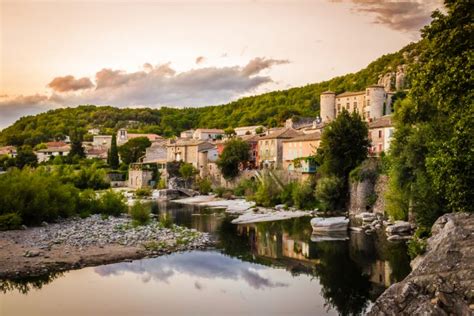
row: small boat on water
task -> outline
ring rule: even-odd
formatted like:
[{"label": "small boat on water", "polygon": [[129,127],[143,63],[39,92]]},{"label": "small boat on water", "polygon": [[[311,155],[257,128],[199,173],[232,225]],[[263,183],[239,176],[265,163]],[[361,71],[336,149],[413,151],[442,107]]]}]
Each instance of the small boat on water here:
[{"label": "small boat on water", "polygon": [[349,219],[345,217],[329,217],[325,218],[321,217],[314,217],[310,222],[313,229],[313,232],[330,232],[343,231],[341,232],[347,231],[349,222]]}]

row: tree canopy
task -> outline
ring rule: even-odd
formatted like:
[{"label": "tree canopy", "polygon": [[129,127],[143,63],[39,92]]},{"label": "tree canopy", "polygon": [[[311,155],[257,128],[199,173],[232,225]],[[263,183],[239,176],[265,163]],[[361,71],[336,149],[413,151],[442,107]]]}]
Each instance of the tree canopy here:
[{"label": "tree canopy", "polygon": [[242,140],[237,138],[233,138],[225,142],[225,146],[222,153],[219,158],[217,164],[221,171],[225,179],[230,180],[234,178],[238,175],[239,171],[239,167],[240,163],[246,163],[250,158],[250,152],[249,154],[250,147],[248,143]]},{"label": "tree canopy", "polygon": [[140,157],[144,156],[146,148],[151,146],[150,140],[146,137],[136,137],[138,138],[133,138],[129,140],[123,145],[118,148],[119,153],[121,158],[124,163],[129,164],[135,162],[137,162]]}]

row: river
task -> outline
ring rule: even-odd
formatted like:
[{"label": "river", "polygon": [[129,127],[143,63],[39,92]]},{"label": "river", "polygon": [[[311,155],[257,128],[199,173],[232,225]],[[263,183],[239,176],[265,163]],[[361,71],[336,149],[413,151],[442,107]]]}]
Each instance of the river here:
[{"label": "river", "polygon": [[3,280],[0,284],[0,315],[50,315],[243,315],[312,315],[363,314],[377,297],[392,283],[402,280],[410,271],[405,243],[388,243],[382,233],[367,235],[362,232],[351,232],[346,239],[333,241],[322,241],[311,235],[310,217],[247,225],[232,225],[231,218],[219,210],[173,203],[152,204],[155,213],[166,214],[177,224],[213,234],[217,241],[216,249],[178,253],[160,257],[73,270],[15,282]]}]

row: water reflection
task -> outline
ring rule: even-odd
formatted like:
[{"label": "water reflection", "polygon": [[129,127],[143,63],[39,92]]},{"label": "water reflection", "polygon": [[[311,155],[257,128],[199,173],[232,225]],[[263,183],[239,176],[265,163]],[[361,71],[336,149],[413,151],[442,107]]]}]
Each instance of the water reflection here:
[{"label": "water reflection", "polygon": [[22,278],[20,279],[11,279],[13,280],[5,279],[0,279],[0,291],[4,293],[15,291],[15,290],[22,294],[27,294],[31,290],[35,289],[36,290],[40,290],[43,286],[52,282],[59,277],[63,276],[64,272],[55,272],[57,273],[52,273],[39,276]]},{"label": "water reflection", "polygon": [[[294,304],[294,300],[302,300],[298,304],[303,314],[331,312],[335,311],[343,315],[364,313],[368,307],[390,284],[402,280],[410,271],[406,247],[403,243],[388,243],[382,234],[367,235],[363,233],[328,235],[313,235],[309,218],[298,218],[290,220],[243,225],[232,225],[231,219],[218,210],[170,203],[152,204],[152,211],[156,214],[170,216],[175,224],[211,233],[218,238],[218,251],[197,251],[138,261],[101,266],[92,269],[93,275],[88,274],[89,280],[113,280],[130,281],[130,274],[144,287],[154,285],[162,296],[165,291],[169,297],[170,309],[174,303],[180,306],[179,292],[184,283],[192,286],[186,290],[207,293],[214,289],[213,299],[235,300],[245,292],[246,299],[255,299],[262,312],[269,314],[269,306],[283,308],[283,304],[272,304],[279,296]],[[27,280],[0,282],[0,289],[5,293],[17,290],[21,293],[26,293],[32,289],[40,289],[62,274]],[[74,274],[88,269],[66,273],[65,282],[74,282]],[[209,302],[195,302],[204,309]],[[177,290],[177,299],[170,295]],[[140,291],[140,286],[135,283],[136,290]]]}]

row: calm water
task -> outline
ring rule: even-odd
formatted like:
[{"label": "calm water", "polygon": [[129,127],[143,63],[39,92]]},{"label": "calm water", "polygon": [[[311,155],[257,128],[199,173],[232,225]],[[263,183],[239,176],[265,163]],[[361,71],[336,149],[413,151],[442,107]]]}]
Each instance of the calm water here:
[{"label": "calm water", "polygon": [[153,206],[154,211],[169,214],[177,224],[212,233],[218,240],[217,249],[210,251],[195,251],[125,263],[120,263],[82,269],[19,282],[1,281],[0,286],[0,315],[193,315],[282,315],[363,314],[375,299],[392,283],[404,278],[410,272],[405,245],[389,243],[380,235],[367,236],[363,233],[351,233],[347,240],[331,241],[322,241],[312,236],[308,218],[238,226],[230,224],[231,218],[227,217],[220,211],[170,203]]}]

